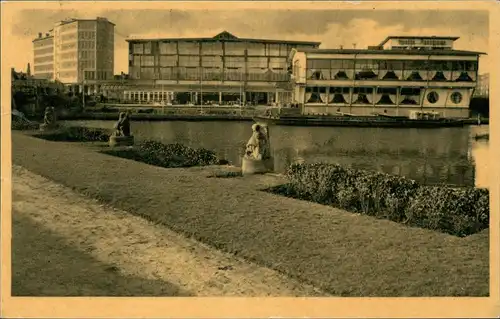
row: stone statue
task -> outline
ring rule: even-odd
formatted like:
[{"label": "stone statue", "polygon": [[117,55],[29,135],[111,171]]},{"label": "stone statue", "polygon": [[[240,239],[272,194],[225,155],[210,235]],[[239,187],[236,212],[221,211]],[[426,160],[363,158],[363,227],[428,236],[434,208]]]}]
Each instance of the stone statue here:
[{"label": "stone statue", "polygon": [[134,138],[131,134],[130,125],[130,112],[129,111],[125,112],[121,112],[119,115],[119,120],[115,123],[114,128],[115,130],[111,136],[110,135],[109,144],[111,146],[132,146],[134,143]]},{"label": "stone statue", "polygon": [[262,160],[270,158],[269,135],[269,131],[267,126],[260,124],[252,124],[252,135],[247,143],[246,148],[245,157],[258,160]]},{"label": "stone statue", "polygon": [[252,125],[252,135],[246,145],[245,153],[242,159],[242,172],[244,175],[269,172],[274,170],[274,161],[271,155],[269,129],[267,125],[257,123]]},{"label": "stone statue", "polygon": [[55,108],[53,107],[46,107],[44,115],[44,124],[48,125],[46,126],[51,126],[55,124],[56,123],[56,119]]},{"label": "stone statue", "polygon": [[44,121],[40,126],[40,130],[44,130],[57,128],[58,126],[57,121],[56,112],[54,107],[46,107],[44,114]]},{"label": "stone statue", "polygon": [[116,136],[130,137],[130,120],[129,113],[127,112],[120,112],[118,121],[114,124],[115,131],[113,135]]}]

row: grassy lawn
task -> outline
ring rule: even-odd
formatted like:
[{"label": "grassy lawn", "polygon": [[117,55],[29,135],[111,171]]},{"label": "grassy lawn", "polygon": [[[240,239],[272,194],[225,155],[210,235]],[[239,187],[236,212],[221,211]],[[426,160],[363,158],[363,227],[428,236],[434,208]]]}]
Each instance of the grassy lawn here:
[{"label": "grassy lawn", "polygon": [[266,193],[258,189],[268,185],[257,185],[258,176],[241,178],[206,178],[201,169],[165,169],[98,153],[82,146],[69,143],[43,141],[13,131],[13,162],[41,175],[85,193],[133,214],[139,215],[218,248],[279,271],[335,295],[346,296],[487,296],[489,292],[489,239],[487,230],[465,238],[460,238],[428,230],[407,227],[393,222],[349,213],[335,208]]}]

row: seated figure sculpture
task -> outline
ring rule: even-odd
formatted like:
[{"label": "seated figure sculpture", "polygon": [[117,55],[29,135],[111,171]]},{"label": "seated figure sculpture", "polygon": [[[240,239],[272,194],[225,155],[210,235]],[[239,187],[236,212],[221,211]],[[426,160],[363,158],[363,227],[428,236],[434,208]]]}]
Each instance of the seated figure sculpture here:
[{"label": "seated figure sculpture", "polygon": [[110,137],[109,144],[111,146],[132,146],[134,143],[134,138],[131,134],[130,129],[130,112],[120,112],[118,121],[117,121],[114,126],[115,131],[113,133]]},{"label": "seated figure sculpture", "polygon": [[40,130],[44,130],[57,128],[58,126],[56,116],[56,112],[54,107],[46,107],[44,114],[44,123],[40,125]]},{"label": "seated figure sculpture", "polygon": [[260,124],[252,124],[252,135],[246,145],[246,149],[242,161],[242,174],[248,174],[265,173],[273,170],[273,164],[274,160],[271,156],[270,146],[269,129],[266,125]]}]

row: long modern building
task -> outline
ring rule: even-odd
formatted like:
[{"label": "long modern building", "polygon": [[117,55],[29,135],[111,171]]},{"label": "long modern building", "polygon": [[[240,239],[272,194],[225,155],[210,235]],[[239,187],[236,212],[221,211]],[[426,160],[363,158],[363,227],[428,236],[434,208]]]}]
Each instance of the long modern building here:
[{"label": "long modern building", "polygon": [[318,48],[320,43],[316,42],[271,40],[239,38],[225,31],[211,38],[128,39],[129,47],[129,78],[136,86],[124,92],[125,101],[144,102],[161,101],[178,104],[225,104],[229,103],[268,104],[291,100],[290,76],[287,67],[287,59],[292,49],[304,50]]},{"label": "long modern building", "polygon": [[294,85],[293,92],[293,101],[301,105],[305,114],[331,114],[346,113],[360,115],[376,113],[391,115],[413,116],[419,112],[426,111],[446,117],[468,117],[468,107],[477,84],[479,59],[481,52],[454,50],[453,45],[458,37],[431,37],[389,36],[378,45],[363,49],[335,49],[293,48],[290,54],[289,60]]},{"label": "long modern building", "polygon": [[34,52],[34,75],[72,85],[82,84],[84,80],[113,80],[114,60],[114,24],[104,18],[99,17],[95,19],[70,19],[56,23],[53,29],[44,35],[40,32],[37,38],[33,40]]}]

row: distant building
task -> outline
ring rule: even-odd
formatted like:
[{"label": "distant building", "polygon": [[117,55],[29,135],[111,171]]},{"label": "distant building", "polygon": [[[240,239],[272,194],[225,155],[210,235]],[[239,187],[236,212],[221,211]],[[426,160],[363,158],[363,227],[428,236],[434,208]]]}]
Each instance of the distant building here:
[{"label": "distant building", "polygon": [[51,30],[44,35],[40,32],[37,39],[33,40],[34,58],[34,63],[33,74],[38,78],[43,78],[51,80],[55,79],[54,78],[54,38]]},{"label": "distant building", "polygon": [[114,25],[105,18],[91,19],[72,19],[59,22],[55,24],[54,28],[44,35],[40,32],[38,38],[33,40],[34,50],[34,75],[54,80],[58,80],[65,84],[80,84],[85,80],[112,80],[114,65]]},{"label": "distant building", "polygon": [[359,115],[366,115],[377,113],[389,115],[412,116],[422,111],[436,112],[445,117],[468,117],[468,109],[472,95],[477,84],[477,74],[480,52],[454,50],[453,43],[458,37],[412,37],[390,36],[377,46],[366,49],[307,49],[301,48],[293,49],[289,58],[290,67],[293,71],[293,101],[303,106],[303,112],[311,114],[328,114],[347,113]]},{"label": "distant building", "polygon": [[485,97],[489,96],[489,73],[487,73],[485,74],[479,75],[478,78],[477,85],[475,93],[476,96]]},{"label": "distant building", "polygon": [[317,48],[321,44],[317,42],[272,40],[239,38],[225,31],[211,38],[129,39],[129,74],[131,81],[138,85],[125,91],[124,96],[125,100],[136,102],[145,102],[162,101],[179,104],[225,104],[229,103],[266,104],[290,100],[289,75],[287,68],[287,57],[293,48],[300,49]]}]

